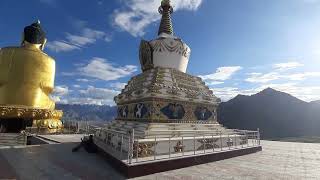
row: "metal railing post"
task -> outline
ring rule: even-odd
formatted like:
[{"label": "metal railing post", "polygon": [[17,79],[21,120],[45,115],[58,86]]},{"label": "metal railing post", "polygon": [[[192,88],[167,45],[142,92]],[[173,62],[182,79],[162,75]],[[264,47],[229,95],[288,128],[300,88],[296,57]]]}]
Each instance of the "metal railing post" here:
[{"label": "metal railing post", "polygon": [[257,132],[254,132],[254,145],[258,144],[257,143]]},{"label": "metal railing post", "polygon": [[131,138],[129,145],[130,143],[130,151],[128,151],[129,153],[129,164],[131,164],[132,163],[133,153],[134,137],[134,129],[131,130],[131,134],[130,137],[131,135],[130,140]]},{"label": "metal railing post", "polygon": [[220,148],[221,146],[221,152],[223,150],[223,146],[222,137],[222,132],[220,130],[220,146],[221,144]]},{"label": "metal railing post", "polygon": [[123,133],[121,136],[120,152],[120,159],[122,159],[123,153]]},{"label": "metal railing post", "polygon": [[212,133],[212,147],[214,153],[214,137]]},{"label": "metal railing post", "polygon": [[235,144],[234,145],[237,150],[237,141],[236,134],[234,135],[235,137]]},{"label": "metal railing post", "polygon": [[130,146],[131,140],[131,131],[128,137],[128,141],[127,146],[128,144],[127,149],[127,163],[130,164],[130,160],[129,162],[130,157],[130,153],[131,149],[130,148],[131,144]]},{"label": "metal railing post", "polygon": [[137,141],[136,148],[136,162],[138,162],[138,155],[139,145],[139,141],[137,139],[136,143]]},{"label": "metal railing post", "polygon": [[260,145],[260,131],[258,127],[257,129],[258,133],[257,131],[258,135],[258,145]]},{"label": "metal railing post", "polygon": [[254,142],[255,132],[252,132],[253,136],[252,134],[252,146],[254,146]]},{"label": "metal railing post", "polygon": [[[242,149],[243,147],[243,135],[242,137],[243,133],[242,132],[240,140],[241,146]],[[245,133],[245,132],[244,131],[244,133]]]},{"label": "metal railing post", "polygon": [[203,142],[204,154],[206,153],[205,148],[206,150],[206,144],[205,135],[203,135]]},{"label": "metal railing post", "polygon": [[171,137],[169,137],[169,160],[171,157]]},{"label": "metal railing post", "polygon": [[184,139],[182,135],[182,156],[184,156]]},{"label": "metal railing post", "polygon": [[230,135],[228,133],[227,143],[230,151]]},{"label": "metal railing post", "polygon": [[257,145],[257,132],[255,132],[255,145]]},{"label": "metal railing post", "polygon": [[247,143],[247,147],[249,147],[249,138],[247,130],[246,133],[246,137]]},{"label": "metal railing post", "polygon": [[194,149],[193,147],[194,151],[194,156],[195,154],[195,146],[196,148],[195,139],[195,133],[194,136],[193,141]]},{"label": "metal railing post", "polygon": [[154,142],[154,160],[156,160],[156,137],[155,135]]}]

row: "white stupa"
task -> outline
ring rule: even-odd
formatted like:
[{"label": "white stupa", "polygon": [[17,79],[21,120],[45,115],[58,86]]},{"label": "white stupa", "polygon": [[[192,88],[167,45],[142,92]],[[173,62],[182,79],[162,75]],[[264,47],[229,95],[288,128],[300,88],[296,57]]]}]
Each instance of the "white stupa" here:
[{"label": "white stupa", "polygon": [[[135,136],[142,138],[150,138],[156,136],[160,136],[164,137],[189,135],[193,133],[197,130],[227,130],[217,122],[217,107],[220,101],[199,77],[193,76],[186,73],[191,50],[187,44],[173,34],[172,21],[170,16],[173,10],[169,0],[163,0],[159,8],[159,12],[162,16],[157,38],[153,40],[149,41],[142,40],[140,46],[139,57],[141,65],[142,73],[131,78],[126,86],[119,95],[114,98],[118,108],[118,117],[108,125],[107,129],[112,130],[126,132],[135,129]],[[177,130],[176,132],[170,130]]]},{"label": "white stupa", "polygon": [[212,92],[199,77],[186,74],[191,49],[181,39],[173,35],[173,29],[170,15],[173,11],[169,0],[163,0],[159,8],[159,12],[162,16],[157,38],[150,41],[141,40],[139,56],[141,65],[142,73],[132,78],[127,85],[115,99],[118,106],[118,115],[117,120],[125,121],[146,122],[148,126],[152,123],[198,122],[203,120],[203,123],[213,123],[217,124],[216,117],[216,109],[220,100],[214,96]]},{"label": "white stupa", "polygon": [[[173,11],[169,0],[162,0],[159,10],[162,17],[157,38],[150,41],[141,40],[139,55],[141,65],[142,73],[131,78],[126,86],[119,95],[114,98],[118,108],[118,114],[116,120],[112,121],[104,128],[96,132],[95,139],[95,143],[103,150],[122,160],[123,156],[113,150],[109,151],[111,146],[116,151],[127,152],[129,157],[146,157],[156,155],[170,155],[170,151],[179,152],[196,151],[206,149],[223,148],[231,144],[230,133],[238,143],[245,143],[243,136],[235,135],[234,131],[225,128],[217,122],[217,108],[220,101],[199,77],[193,76],[186,73],[191,50],[182,40],[174,35],[170,16]],[[133,133],[127,137],[128,132]]]}]

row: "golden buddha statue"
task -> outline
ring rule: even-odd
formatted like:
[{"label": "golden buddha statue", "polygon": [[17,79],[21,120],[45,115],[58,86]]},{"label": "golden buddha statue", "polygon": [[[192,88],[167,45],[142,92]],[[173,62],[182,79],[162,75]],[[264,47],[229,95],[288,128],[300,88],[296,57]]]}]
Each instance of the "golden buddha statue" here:
[{"label": "golden buddha statue", "polygon": [[54,88],[55,66],[55,60],[43,52],[46,41],[45,34],[40,25],[39,21],[24,28],[22,42],[20,47],[7,47],[0,49],[0,128],[0,132],[20,131],[29,126],[45,129],[50,132],[55,132],[63,127],[60,119],[63,112],[55,110],[55,102],[49,97]]}]

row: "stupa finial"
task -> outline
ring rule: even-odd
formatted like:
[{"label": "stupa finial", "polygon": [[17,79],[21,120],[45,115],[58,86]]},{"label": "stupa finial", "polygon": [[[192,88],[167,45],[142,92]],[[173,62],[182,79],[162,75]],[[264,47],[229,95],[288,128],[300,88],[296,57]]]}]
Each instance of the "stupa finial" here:
[{"label": "stupa finial", "polygon": [[165,34],[173,35],[173,28],[171,18],[171,14],[173,13],[173,9],[171,5],[170,4],[170,0],[162,0],[161,3],[161,5],[158,10],[161,15],[162,13],[162,17],[158,33],[159,36],[162,33],[167,33]]}]

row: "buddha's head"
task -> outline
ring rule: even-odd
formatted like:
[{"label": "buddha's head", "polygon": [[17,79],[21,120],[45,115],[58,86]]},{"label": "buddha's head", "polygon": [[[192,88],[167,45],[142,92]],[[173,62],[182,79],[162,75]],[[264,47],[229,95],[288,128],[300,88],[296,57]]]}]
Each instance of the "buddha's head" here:
[{"label": "buddha's head", "polygon": [[38,21],[30,25],[25,27],[24,30],[22,38],[22,42],[21,45],[23,46],[27,46],[25,45],[31,44],[35,45],[41,50],[43,50],[47,40],[45,36],[45,32],[42,30],[39,19]]}]

